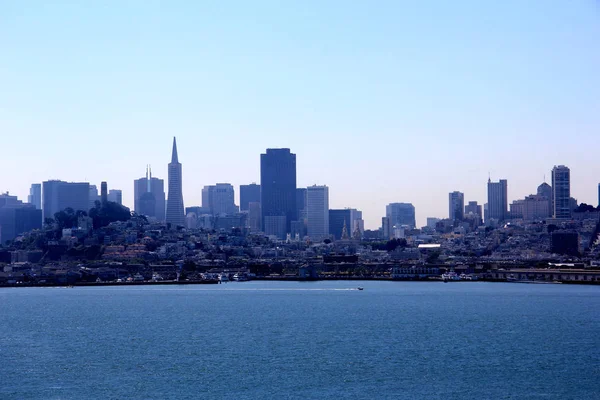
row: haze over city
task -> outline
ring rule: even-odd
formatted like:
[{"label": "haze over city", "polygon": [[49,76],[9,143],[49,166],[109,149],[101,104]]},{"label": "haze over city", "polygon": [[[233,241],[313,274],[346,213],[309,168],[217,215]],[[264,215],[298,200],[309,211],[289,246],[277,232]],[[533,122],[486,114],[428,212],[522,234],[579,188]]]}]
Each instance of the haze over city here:
[{"label": "haze over city", "polygon": [[235,187],[239,205],[239,184],[260,183],[260,156],[267,148],[288,147],[297,155],[298,187],[328,184],[330,208],[353,207],[362,210],[366,229],[378,229],[387,203],[408,201],[416,206],[417,225],[424,225],[426,217],[448,217],[448,192],[463,191],[466,199],[486,203],[486,180],[508,179],[508,202],[535,192],[556,164],[566,164],[571,170],[571,193],[578,201],[596,205],[600,168],[597,158],[600,120],[600,53],[598,47],[600,12],[597,2],[510,1],[497,4],[429,2],[414,4],[386,1],[361,5],[344,2],[307,2],[285,6],[269,2],[227,4],[184,1],[166,5],[142,1],[111,4],[0,4],[0,127],[2,146],[0,190],[26,198],[31,184],[49,180],[108,182],[111,188],[123,189],[123,203],[133,209],[133,180],[142,177],[149,163],[155,175],[166,180],[173,136],[177,136],[179,160],[183,165],[183,191],[185,206],[201,205],[201,187],[227,181]]}]

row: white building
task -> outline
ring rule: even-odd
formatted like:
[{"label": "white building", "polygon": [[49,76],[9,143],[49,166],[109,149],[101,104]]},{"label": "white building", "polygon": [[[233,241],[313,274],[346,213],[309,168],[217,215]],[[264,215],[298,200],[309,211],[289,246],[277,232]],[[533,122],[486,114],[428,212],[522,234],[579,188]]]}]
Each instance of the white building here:
[{"label": "white building", "polygon": [[307,188],[307,202],[306,206],[307,212],[307,235],[314,241],[321,241],[329,236],[329,192],[327,186],[319,186],[315,185]]}]

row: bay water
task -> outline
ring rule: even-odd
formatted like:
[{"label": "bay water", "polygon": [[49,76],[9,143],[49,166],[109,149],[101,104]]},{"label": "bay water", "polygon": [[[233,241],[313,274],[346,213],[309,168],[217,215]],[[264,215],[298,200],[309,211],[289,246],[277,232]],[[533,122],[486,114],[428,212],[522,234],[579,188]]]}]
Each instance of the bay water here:
[{"label": "bay water", "polygon": [[474,282],[441,283],[433,282],[266,282],[254,281],[214,285],[47,288],[0,288],[0,399],[389,399],[600,399],[600,286],[538,285]]}]

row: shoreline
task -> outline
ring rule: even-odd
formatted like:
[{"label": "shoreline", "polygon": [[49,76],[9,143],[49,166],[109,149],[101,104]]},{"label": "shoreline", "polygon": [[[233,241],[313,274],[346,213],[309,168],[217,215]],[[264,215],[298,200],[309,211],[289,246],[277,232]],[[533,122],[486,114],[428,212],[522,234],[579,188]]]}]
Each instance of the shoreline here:
[{"label": "shoreline", "polygon": [[[367,281],[397,282],[432,283],[470,283],[485,282],[515,284],[560,284],[575,285],[600,286],[600,282],[586,281],[511,281],[492,279],[465,280],[445,282],[441,279],[422,279],[418,280],[404,279],[380,278],[357,277],[339,278],[314,278],[310,279],[293,277],[263,277],[250,280],[251,281],[272,282],[311,282],[334,281],[350,281],[354,282]],[[4,284],[0,285],[0,289],[5,288],[31,288],[35,287],[46,288],[57,288],[92,287],[115,286],[125,287],[134,286],[196,285],[217,285],[222,283],[215,280],[205,280],[201,281],[148,281],[126,282],[90,282],[62,283],[26,283]],[[249,281],[230,281],[228,283],[244,283]]]}]

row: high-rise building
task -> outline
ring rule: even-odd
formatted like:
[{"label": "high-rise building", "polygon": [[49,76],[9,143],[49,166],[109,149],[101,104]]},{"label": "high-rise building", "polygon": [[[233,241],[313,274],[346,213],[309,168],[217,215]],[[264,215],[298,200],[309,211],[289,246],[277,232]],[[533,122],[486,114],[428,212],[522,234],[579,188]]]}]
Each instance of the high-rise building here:
[{"label": "high-rise building", "polygon": [[600,182],[598,185],[598,206],[596,206],[600,208]]},{"label": "high-rise building", "polygon": [[490,178],[487,185],[488,193],[488,218],[500,221],[503,221],[507,219],[508,208],[507,185],[507,180],[503,179],[499,180],[499,182],[492,182]]},{"label": "high-rise building", "polygon": [[89,185],[89,209],[95,208],[96,202],[97,200],[99,203],[100,199],[99,192],[98,193],[97,186],[95,185]]},{"label": "high-rise building", "polygon": [[42,202],[43,218],[54,218],[54,214],[67,208],[71,208],[75,211],[83,211],[88,212],[90,204],[90,186],[88,182],[80,183],[73,183],[56,180],[42,182]]},{"label": "high-rise building", "polygon": [[261,221],[262,223],[260,202],[250,202],[248,205],[248,211],[247,209],[248,215],[247,222],[250,232],[260,232],[262,229]]},{"label": "high-rise building", "polygon": [[389,225],[390,231],[395,226],[407,225],[411,228],[416,227],[415,208],[411,203],[391,203],[386,206],[386,217],[389,218]]},{"label": "high-rise building", "polygon": [[182,165],[178,160],[176,140],[174,136],[173,140],[172,157],[171,161],[168,165],[168,197],[166,213],[166,222],[171,224],[173,228],[177,226],[185,226],[185,221],[184,206],[182,190]]},{"label": "high-rise building", "polygon": [[549,199],[544,196],[536,195],[529,195],[523,199],[514,201],[510,205],[510,214],[511,218],[518,218],[526,220],[541,220],[547,218],[549,214],[550,204]]},{"label": "high-rise building", "polygon": [[134,180],[134,209],[137,214],[139,214],[155,218],[159,221],[165,221],[165,206],[166,204],[164,186],[164,180],[152,176],[152,172],[150,166],[147,166],[146,177]]},{"label": "high-rise building", "polygon": [[477,201],[469,201],[467,205],[465,207],[465,214],[470,214],[477,215],[481,220],[483,217],[483,213],[481,204],[480,206]]},{"label": "high-rise building", "polygon": [[567,219],[571,217],[570,194],[570,169],[564,165],[554,166],[552,170],[552,197],[553,217],[559,219]]},{"label": "high-rise building", "polygon": [[545,217],[552,217],[553,213],[552,196],[552,188],[548,183],[544,182],[538,186],[537,191],[537,196],[543,197],[547,199],[549,207],[548,208],[548,215]]},{"label": "high-rise building", "polygon": [[100,195],[101,199],[101,203],[104,204],[108,201],[108,189],[107,182],[103,181],[102,183],[101,181],[101,193]]},{"label": "high-rise building", "polygon": [[107,199],[111,202],[117,203],[122,206],[122,190],[115,189],[111,189],[108,193]]},{"label": "high-rise building", "polygon": [[329,210],[329,234],[334,236],[335,240],[340,240],[345,226],[346,235],[350,238],[362,237],[364,230],[364,222],[362,219],[362,212],[358,210],[350,208],[344,209],[335,209]]},{"label": "high-rise building", "polygon": [[315,185],[307,188],[307,202],[306,206],[307,212],[307,235],[314,241],[320,241],[328,237],[329,233],[329,191],[327,186],[319,186]]},{"label": "high-rise building", "polygon": [[464,219],[464,194],[461,192],[456,191],[449,193],[449,219],[455,221],[460,221]]},{"label": "high-rise building", "polygon": [[291,232],[291,222],[297,220],[296,191],[296,154],[290,152],[290,149],[285,148],[283,149],[267,149],[265,154],[261,154],[261,206],[263,222],[263,229],[266,235],[274,235],[281,239],[285,239],[286,233]]},{"label": "high-rise building", "polygon": [[253,202],[256,203],[260,203],[261,198],[260,200],[261,194],[260,195],[261,186],[255,183],[245,185],[240,185],[240,211],[249,211],[249,203]]},{"label": "high-rise building", "polygon": [[218,183],[215,185],[205,186],[202,190],[202,207],[209,210],[211,214],[215,215],[232,214],[239,212],[238,208],[234,203],[235,194],[234,193],[234,189],[232,185],[228,183]]},{"label": "high-rise building", "polygon": [[41,210],[42,208],[42,189],[41,184],[32,184],[30,189],[30,193],[28,197],[28,203],[34,205],[37,209]]},{"label": "high-rise building", "polygon": [[11,196],[8,194],[0,194],[0,243],[4,244],[7,240],[11,240],[23,233],[36,229],[41,229],[42,225],[42,210],[37,208],[32,204],[28,203],[24,204],[15,196]]}]

